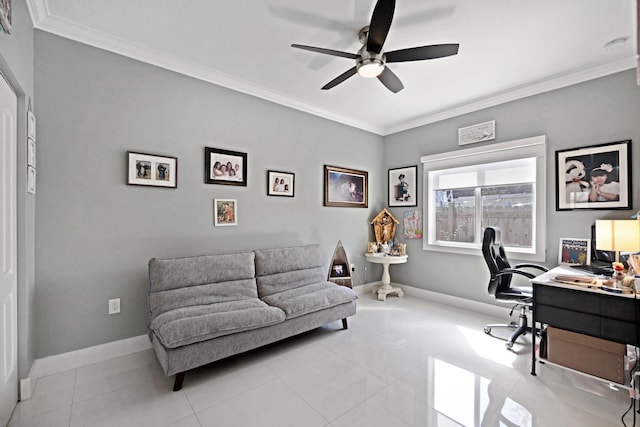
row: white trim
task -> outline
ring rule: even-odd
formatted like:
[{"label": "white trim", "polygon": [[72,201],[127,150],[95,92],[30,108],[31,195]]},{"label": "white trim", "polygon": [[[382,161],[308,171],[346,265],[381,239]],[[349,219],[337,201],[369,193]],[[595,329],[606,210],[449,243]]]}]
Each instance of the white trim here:
[{"label": "white trim", "polygon": [[140,336],[124,339],[90,347],[56,355],[50,356],[35,360],[31,367],[28,377],[20,381],[20,389],[21,400],[28,400],[31,396],[32,384],[39,378],[70,370],[134,353],[151,349],[151,343],[147,335],[140,335]]},{"label": "white trim", "polygon": [[269,91],[238,79],[198,65],[130,42],[71,22],[51,14],[46,0],[26,0],[32,19],[34,28],[128,57],[198,79],[234,90],[356,128],[380,135],[385,136],[509,102],[631,69],[637,66],[636,55],[613,62],[595,65],[585,69],[560,74],[541,81],[531,82],[499,94],[481,99],[450,106],[440,111],[385,127],[356,120],[325,110],[278,93]]},{"label": "white trim", "polygon": [[[21,379],[20,384],[20,400],[29,400],[32,394],[33,386],[37,379],[70,370],[124,356],[152,348],[147,334],[107,343],[35,360],[27,378]],[[438,303],[476,312],[498,318],[508,316],[508,309],[502,307],[458,297],[399,284],[392,284],[396,286],[401,286],[405,294]],[[374,285],[381,285],[379,281],[356,286],[353,289],[360,295],[370,293]]]},{"label": "white trim", "polygon": [[537,136],[526,138],[476,147],[463,149],[421,157],[421,163],[426,163],[441,162],[447,160],[457,160],[463,158],[472,158],[476,164],[484,161],[482,159],[478,159],[477,155],[491,155],[491,161],[498,161],[503,160],[494,156],[495,154],[501,152],[507,153],[509,150],[516,149],[523,155],[534,155],[539,154],[539,146],[546,144],[546,135]]},{"label": "white trim", "polygon": [[[405,285],[394,283],[390,283],[394,287],[401,287],[404,293],[407,295],[434,302],[478,313],[497,318],[508,318],[510,309],[506,307],[489,304],[441,293]],[[371,293],[374,286],[380,285],[380,281],[368,283],[354,287],[354,290],[360,295]],[[386,298],[395,298],[395,296],[389,296]]]},{"label": "white trim", "polygon": [[108,51],[181,74],[269,101],[333,121],[380,135],[384,133],[383,127],[355,120],[351,118],[338,115],[331,111],[319,108],[289,97],[279,93],[264,89],[253,84],[200,65],[196,63],[155,50],[109,34],[103,33],[53,15],[48,15],[46,19],[42,19],[33,26],[38,29],[91,46]]},{"label": "white trim", "polygon": [[451,118],[496,106],[501,104],[559,89],[598,78],[635,68],[637,64],[635,55],[618,61],[597,65],[589,68],[555,76],[543,81],[535,82],[512,89],[507,92],[475,101],[466,102],[462,105],[452,106],[441,111],[397,124],[385,128],[383,136],[386,136]]}]

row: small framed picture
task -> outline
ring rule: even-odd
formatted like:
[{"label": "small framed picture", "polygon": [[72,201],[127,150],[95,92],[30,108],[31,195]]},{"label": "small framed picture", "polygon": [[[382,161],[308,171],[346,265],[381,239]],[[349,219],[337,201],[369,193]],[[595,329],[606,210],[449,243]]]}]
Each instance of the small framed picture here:
[{"label": "small framed picture", "polygon": [[558,263],[562,265],[589,265],[591,258],[591,242],[589,239],[577,238],[560,238],[559,243]]},{"label": "small framed picture", "polygon": [[407,239],[422,239],[423,235],[422,216],[422,212],[418,210],[413,211],[404,211],[403,214],[403,237]]},{"label": "small framed picture", "polygon": [[324,206],[337,207],[349,207],[368,208],[368,172],[332,166],[324,165]]},{"label": "small framed picture", "polygon": [[583,209],[630,209],[631,205],[632,185],[631,140],[622,141],[564,150],[556,151],[556,211]]},{"label": "small framed picture", "polygon": [[388,174],[388,204],[390,207],[399,206],[405,206],[410,207],[417,206],[417,170],[417,166],[410,166],[396,169],[389,169]]},{"label": "small framed picture", "polygon": [[233,226],[237,225],[237,199],[214,199],[214,226]]},{"label": "small framed picture", "polygon": [[205,147],[205,184],[216,184],[240,186],[247,186],[247,153],[238,152],[208,147]]},{"label": "small framed picture", "polygon": [[156,187],[177,188],[177,158],[152,154],[132,152],[128,151],[128,171],[127,184],[131,185],[152,186]]},{"label": "small framed picture", "polygon": [[12,26],[12,0],[0,0],[0,25],[3,31],[10,35]]},{"label": "small framed picture", "polygon": [[36,148],[35,141],[31,139],[27,139],[27,165],[35,168],[36,166]]},{"label": "small framed picture", "polygon": [[293,173],[269,170],[267,173],[267,195],[272,196],[277,196],[294,197],[295,174]]},{"label": "small framed picture", "polygon": [[349,275],[348,269],[346,265],[347,264],[333,264],[331,270],[330,278],[331,277],[348,277]]},{"label": "small framed picture", "polygon": [[[36,141],[36,119],[34,115],[31,111],[27,111],[27,138],[31,140]],[[1,3],[2,0],[0,0]]]},{"label": "small framed picture", "polygon": [[28,166],[27,169],[27,192],[31,194],[35,194],[36,192],[36,170],[33,166]]}]

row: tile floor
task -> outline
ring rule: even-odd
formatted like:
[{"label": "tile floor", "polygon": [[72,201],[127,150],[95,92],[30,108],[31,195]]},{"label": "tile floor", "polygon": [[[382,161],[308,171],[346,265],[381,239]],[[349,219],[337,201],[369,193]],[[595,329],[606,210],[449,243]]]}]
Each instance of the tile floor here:
[{"label": "tile floor", "polygon": [[[19,403],[10,422],[10,427],[105,426],[239,427],[246,426],[334,426],[426,426],[431,427],[470,426],[529,426],[533,427],[574,426],[621,426],[620,418],[629,406],[628,391],[613,391],[607,384],[551,366],[539,366],[539,376],[530,376],[530,342],[527,336],[510,351],[505,349],[503,341],[482,333],[483,324],[502,320],[408,296],[402,298],[388,297],[386,302],[377,301],[371,294],[363,294],[358,303],[358,311],[345,332],[338,322],[271,346],[188,372],[183,389],[175,393],[171,391],[173,378],[165,378],[152,351],[146,351],[38,379],[31,400]],[[626,424],[633,424],[630,415]]]}]

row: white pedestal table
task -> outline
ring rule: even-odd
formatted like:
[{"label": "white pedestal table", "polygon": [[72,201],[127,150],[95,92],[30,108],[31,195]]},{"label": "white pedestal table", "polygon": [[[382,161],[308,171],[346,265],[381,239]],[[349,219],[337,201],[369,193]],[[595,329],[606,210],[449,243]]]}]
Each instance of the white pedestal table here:
[{"label": "white pedestal table", "polygon": [[383,265],[383,272],[381,280],[381,286],[374,288],[373,293],[377,295],[379,300],[385,301],[388,294],[396,293],[398,297],[402,297],[404,294],[401,288],[397,287],[393,287],[390,285],[391,281],[389,270],[389,266],[392,264],[399,264],[406,263],[408,259],[407,255],[394,256],[381,254],[368,254],[364,254],[367,262],[379,264]]}]

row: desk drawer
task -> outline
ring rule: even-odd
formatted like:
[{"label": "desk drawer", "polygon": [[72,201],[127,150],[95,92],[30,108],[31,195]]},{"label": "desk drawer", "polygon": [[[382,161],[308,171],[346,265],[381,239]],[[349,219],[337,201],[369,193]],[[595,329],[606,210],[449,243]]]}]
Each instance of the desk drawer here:
[{"label": "desk drawer", "polygon": [[595,336],[600,336],[601,330],[601,318],[595,315],[573,311],[569,311],[565,309],[539,304],[535,306],[534,313],[536,321],[542,323],[546,323],[555,327],[579,333]]},{"label": "desk drawer", "polygon": [[537,305],[545,305],[557,307],[567,310],[575,310],[583,313],[600,314],[600,301],[601,295],[591,293],[577,290],[573,290],[555,287],[545,286],[534,286],[534,298]]}]

